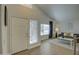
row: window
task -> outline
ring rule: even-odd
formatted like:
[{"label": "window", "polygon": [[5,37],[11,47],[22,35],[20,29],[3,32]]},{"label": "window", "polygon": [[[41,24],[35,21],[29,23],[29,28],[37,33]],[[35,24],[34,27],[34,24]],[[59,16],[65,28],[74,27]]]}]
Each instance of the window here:
[{"label": "window", "polygon": [[49,35],[49,25],[47,24],[41,24],[41,28],[40,35]]},{"label": "window", "polygon": [[32,44],[37,43],[38,39],[38,32],[37,34],[38,30],[38,25],[36,24],[38,24],[36,20],[30,20],[30,44]]}]

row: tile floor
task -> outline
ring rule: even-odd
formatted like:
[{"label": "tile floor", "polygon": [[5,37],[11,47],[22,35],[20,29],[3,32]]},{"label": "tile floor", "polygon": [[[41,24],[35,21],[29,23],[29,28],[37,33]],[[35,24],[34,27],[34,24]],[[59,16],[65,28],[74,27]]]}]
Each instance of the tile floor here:
[{"label": "tile floor", "polygon": [[41,42],[41,46],[31,49],[27,51],[27,50],[17,53],[15,54],[18,55],[73,55],[73,50],[68,49],[61,46],[56,45],[50,42],[53,42],[53,39],[48,39],[50,40],[46,40]]}]

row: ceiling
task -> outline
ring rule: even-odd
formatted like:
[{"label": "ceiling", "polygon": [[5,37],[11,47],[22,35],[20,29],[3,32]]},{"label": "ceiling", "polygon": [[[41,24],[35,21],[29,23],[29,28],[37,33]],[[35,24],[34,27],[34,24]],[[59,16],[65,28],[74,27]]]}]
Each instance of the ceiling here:
[{"label": "ceiling", "polygon": [[75,4],[39,4],[37,5],[43,12],[44,10],[44,14],[45,13],[51,17],[51,18],[59,21],[68,20],[78,20],[79,18],[79,5]]},{"label": "ceiling", "polygon": [[20,4],[20,5],[30,8],[32,8],[32,4]]}]

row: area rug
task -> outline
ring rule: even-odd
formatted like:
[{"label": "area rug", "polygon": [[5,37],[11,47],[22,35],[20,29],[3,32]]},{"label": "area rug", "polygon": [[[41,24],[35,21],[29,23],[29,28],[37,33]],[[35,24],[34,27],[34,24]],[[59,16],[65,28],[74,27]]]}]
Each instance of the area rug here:
[{"label": "area rug", "polygon": [[[72,46],[69,44],[62,43],[60,40],[56,39],[52,39],[51,43],[62,47],[69,49],[74,50],[74,46]],[[77,51],[79,51],[79,44],[77,44],[76,52]]]}]

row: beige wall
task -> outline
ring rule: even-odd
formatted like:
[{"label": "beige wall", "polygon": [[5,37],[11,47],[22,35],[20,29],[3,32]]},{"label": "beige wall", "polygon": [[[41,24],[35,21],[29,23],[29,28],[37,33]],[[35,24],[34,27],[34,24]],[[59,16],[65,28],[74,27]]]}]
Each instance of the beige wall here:
[{"label": "beige wall", "polygon": [[[38,27],[39,25],[38,30],[39,28],[38,33],[39,37],[38,35],[39,43],[35,45],[40,45],[40,43],[41,39],[45,39],[49,36],[40,36],[40,24],[48,24],[50,20],[51,21],[54,21],[48,17],[41,11],[36,7],[34,5],[33,8],[29,8],[21,5],[6,5],[8,10],[8,14],[7,15],[9,20],[10,16],[20,17],[21,18],[25,18],[29,20],[29,19],[33,19],[38,21]],[[4,26],[4,19],[3,21],[4,17],[4,12],[0,15],[3,15],[1,16],[2,28],[2,40],[3,50],[3,54],[5,54],[9,53],[9,47],[10,49],[9,44],[9,37],[7,36],[8,34],[7,30],[8,32],[8,28]],[[4,6],[3,4],[1,8],[3,8],[0,10],[4,11]]]}]

